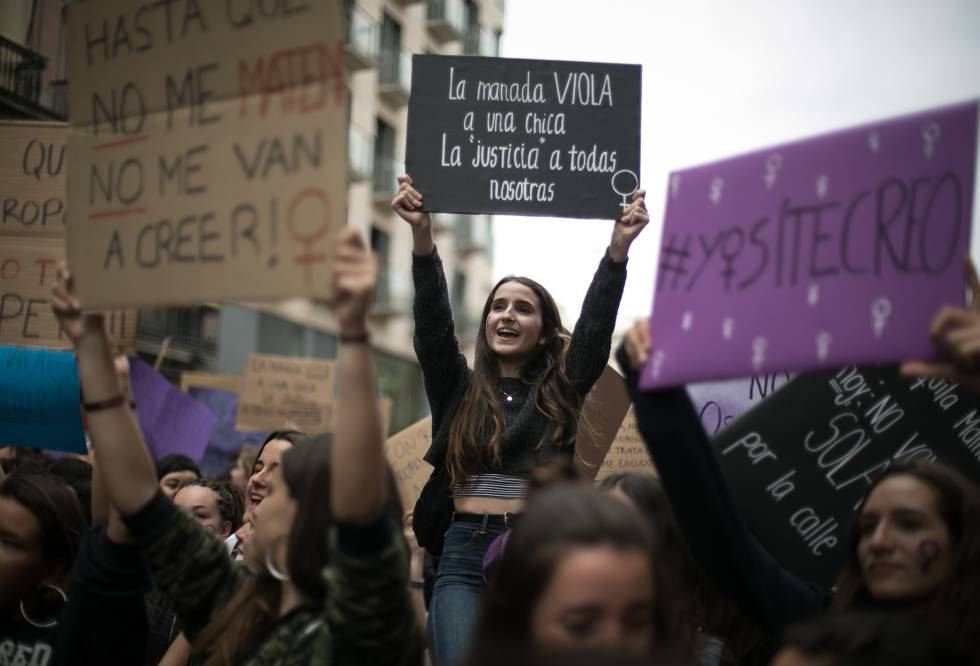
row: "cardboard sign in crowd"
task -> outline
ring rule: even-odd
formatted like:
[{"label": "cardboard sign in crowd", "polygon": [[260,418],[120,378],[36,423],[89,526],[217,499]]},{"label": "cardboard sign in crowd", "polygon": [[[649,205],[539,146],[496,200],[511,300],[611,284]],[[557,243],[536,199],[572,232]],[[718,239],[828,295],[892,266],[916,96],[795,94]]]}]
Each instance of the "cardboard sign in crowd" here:
[{"label": "cardboard sign in crowd", "polygon": [[344,25],[339,1],[258,3],[189,2],[176,11],[169,3],[150,5],[104,0],[91,0],[66,6],[71,124],[68,142],[68,251],[82,301],[96,307],[198,303],[227,298],[262,299],[322,295],[334,238],[345,222],[347,155],[347,100]]},{"label": "cardboard sign in crowd", "polygon": [[[0,225],[0,343],[22,346],[65,349],[70,346],[50,307],[50,294],[56,278],[57,267],[65,258],[65,174],[67,170],[66,149],[67,125],[62,123],[0,121]],[[131,351],[135,341],[137,326],[136,310],[118,310],[106,313],[106,323],[110,337],[119,348]]]}]

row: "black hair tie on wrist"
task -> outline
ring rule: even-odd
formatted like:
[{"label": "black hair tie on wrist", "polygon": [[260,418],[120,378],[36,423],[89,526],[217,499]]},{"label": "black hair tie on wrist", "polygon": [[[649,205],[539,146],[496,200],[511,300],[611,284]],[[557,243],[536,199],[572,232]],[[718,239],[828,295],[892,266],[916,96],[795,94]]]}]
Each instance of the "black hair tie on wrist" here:
[{"label": "black hair tie on wrist", "polygon": [[[105,400],[93,402],[88,402],[82,401],[82,406],[86,412],[91,412],[107,410],[121,406],[127,403],[127,399],[125,395],[121,393]],[[129,401],[130,407],[135,407],[135,403]]]}]

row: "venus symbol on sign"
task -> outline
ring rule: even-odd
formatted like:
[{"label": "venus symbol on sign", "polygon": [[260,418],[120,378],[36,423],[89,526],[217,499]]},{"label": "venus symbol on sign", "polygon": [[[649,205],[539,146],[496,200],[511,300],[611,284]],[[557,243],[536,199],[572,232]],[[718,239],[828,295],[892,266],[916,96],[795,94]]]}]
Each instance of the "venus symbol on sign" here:
[{"label": "venus symbol on sign", "polygon": [[768,344],[766,339],[760,336],[755,338],[752,342],[752,349],[753,353],[752,358],[752,364],[755,372],[760,372],[762,365],[765,361],[765,357]]},{"label": "venus symbol on sign", "polygon": [[807,298],[808,305],[812,307],[816,306],[819,301],[819,285],[815,284],[811,284],[808,289]]},{"label": "venus symbol on sign", "polygon": [[709,198],[713,204],[717,206],[721,202],[724,185],[724,179],[720,177],[716,177],[711,181]]},{"label": "venus symbol on sign", "polygon": [[937,122],[930,122],[922,128],[921,132],[923,140],[923,152],[926,158],[931,160],[936,144],[940,138],[941,134],[941,128]]},{"label": "venus symbol on sign", "polygon": [[868,139],[869,145],[873,153],[877,153],[879,149],[880,145],[880,137],[878,132],[873,132],[869,134]]},{"label": "venus symbol on sign", "polygon": [[731,317],[726,317],[722,322],[722,335],[725,340],[731,340],[734,330],[734,321]]},{"label": "venus symbol on sign", "polygon": [[777,180],[778,174],[782,164],[782,155],[777,153],[772,155],[766,160],[765,167],[765,171],[763,178],[766,188],[771,190]]},{"label": "venus symbol on sign", "polygon": [[817,356],[819,361],[822,362],[826,361],[829,351],[830,345],[832,341],[832,335],[826,331],[821,331],[816,334]]},{"label": "venus symbol on sign", "polygon": [[652,366],[651,370],[653,379],[657,379],[659,378],[662,365],[665,359],[665,353],[662,349],[658,349],[652,356]]},{"label": "venus symbol on sign", "polygon": [[829,177],[825,174],[820,174],[816,181],[816,192],[820,198],[824,198],[827,192],[829,185]]},{"label": "venus symbol on sign", "polygon": [[[614,192],[622,197],[621,208],[625,210],[629,205],[628,197],[638,190],[638,178],[635,173],[629,170],[623,169],[614,173],[611,180],[611,186]],[[621,175],[629,175],[632,179],[632,186],[628,185],[622,190],[617,188],[617,179]],[[625,182],[621,179],[620,186],[629,182],[628,178]]]},{"label": "venus symbol on sign", "polygon": [[892,305],[890,301],[887,297],[881,296],[874,301],[871,306],[872,325],[876,337],[880,338],[887,323],[887,320],[892,311]]}]

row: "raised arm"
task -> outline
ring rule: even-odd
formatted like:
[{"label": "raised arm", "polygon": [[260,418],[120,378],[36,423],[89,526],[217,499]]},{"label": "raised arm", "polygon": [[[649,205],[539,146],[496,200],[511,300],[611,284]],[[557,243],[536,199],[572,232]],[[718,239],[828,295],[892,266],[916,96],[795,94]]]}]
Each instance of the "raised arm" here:
[{"label": "raised arm", "polygon": [[399,189],[392,202],[392,208],[411,226],[413,237],[413,279],[415,290],[413,309],[415,326],[414,347],[423,375],[426,390],[436,429],[443,419],[445,410],[468,367],[456,336],[447,283],[442,264],[434,243],[431,216],[422,210],[422,197],[414,187],[408,175],[398,177]]},{"label": "raised arm", "polygon": [[585,297],[580,315],[573,331],[565,366],[566,373],[580,394],[584,396],[601,375],[605,368],[610,354],[611,340],[626,279],[626,263],[631,245],[649,221],[645,203],[645,191],[639,190],[633,194],[633,201],[615,222],[610,244],[595,274]]},{"label": "raised arm", "polygon": [[650,344],[647,321],[640,321],[627,335],[616,355],[636,410],[637,425],[650,453],[681,529],[697,562],[723,591],[732,597],[742,610],[776,638],[787,625],[825,609],[829,600],[826,593],[799,580],[783,568],[750,533],[736,507],[698,416],[684,388],[640,392],[638,386],[638,371],[646,361]]},{"label": "raised arm", "polygon": [[328,306],[337,317],[340,325],[339,378],[339,396],[331,466],[331,505],[334,517],[340,523],[364,524],[376,520],[382,513],[387,497],[382,419],[370,346],[368,342],[367,314],[378,280],[378,261],[357,231],[348,228],[342,233],[337,245],[327,299]]},{"label": "raised arm", "polygon": [[83,314],[79,303],[73,294],[72,280],[64,264],[59,269],[52,295],[52,308],[63,329],[72,341],[75,349],[84,406],[86,410],[91,438],[99,448],[100,470],[110,502],[124,514],[134,513],[147,504],[158,489],[154,464],[142,436],[136,416],[131,409],[115,365],[102,315]]}]

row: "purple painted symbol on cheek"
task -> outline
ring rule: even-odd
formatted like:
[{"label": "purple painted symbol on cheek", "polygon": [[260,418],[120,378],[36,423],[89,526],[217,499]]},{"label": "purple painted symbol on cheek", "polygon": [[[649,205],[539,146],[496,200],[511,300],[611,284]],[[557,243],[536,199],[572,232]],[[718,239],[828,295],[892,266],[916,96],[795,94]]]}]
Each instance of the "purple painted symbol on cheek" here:
[{"label": "purple painted symbol on cheek", "polygon": [[919,550],[921,572],[923,576],[928,574],[934,565],[939,559],[941,551],[941,547],[937,541],[931,539],[927,539],[920,542],[918,550]]}]

